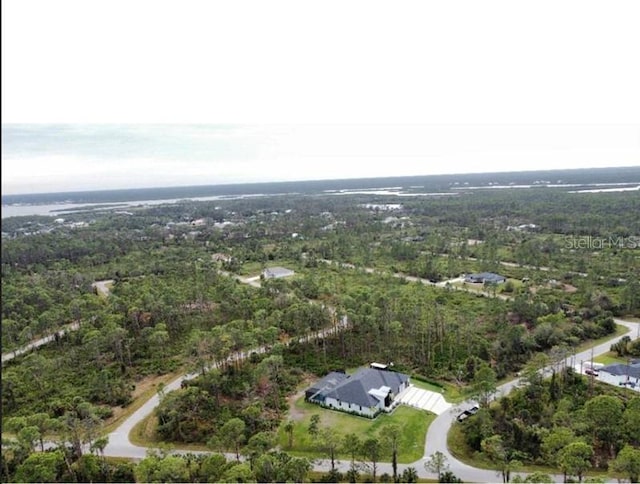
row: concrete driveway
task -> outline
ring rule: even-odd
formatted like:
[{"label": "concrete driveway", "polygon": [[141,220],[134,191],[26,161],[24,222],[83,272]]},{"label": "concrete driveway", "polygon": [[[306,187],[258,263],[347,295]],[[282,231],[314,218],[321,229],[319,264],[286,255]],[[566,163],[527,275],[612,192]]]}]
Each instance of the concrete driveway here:
[{"label": "concrete driveway", "polygon": [[445,400],[441,394],[431,391],[421,389],[411,385],[397,396],[396,400],[406,405],[416,408],[429,411],[437,415],[440,415],[450,409],[452,405]]}]

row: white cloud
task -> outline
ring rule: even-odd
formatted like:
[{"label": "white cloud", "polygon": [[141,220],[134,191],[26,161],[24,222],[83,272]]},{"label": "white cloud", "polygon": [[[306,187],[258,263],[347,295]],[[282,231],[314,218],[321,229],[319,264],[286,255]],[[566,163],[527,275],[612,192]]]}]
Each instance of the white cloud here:
[{"label": "white cloud", "polygon": [[636,0],[609,2],[582,0],[519,2],[504,0],[440,2],[407,1],[397,5],[375,0],[304,2],[293,0],[214,2],[198,0],[182,3],[152,0],[56,0],[4,0],[3,5],[3,122],[220,122],[248,124],[317,122],[324,123],[635,123],[640,122],[640,66],[636,60],[640,31],[637,27],[640,5]]},{"label": "white cloud", "polygon": [[19,153],[6,149],[3,135],[2,188],[5,193],[132,186],[223,183],[249,181],[439,173],[445,171],[510,170],[640,164],[640,64],[638,60],[640,1],[622,0],[613,3],[589,0],[515,2],[508,0],[433,2],[410,0],[396,4],[374,0],[303,2],[292,0],[215,2],[195,0],[184,3],[150,0],[56,0],[4,0],[2,7],[3,123],[71,123],[81,137],[89,123],[206,123],[225,127],[129,126],[130,136],[91,140],[84,137],[71,149],[60,149],[50,138]]}]

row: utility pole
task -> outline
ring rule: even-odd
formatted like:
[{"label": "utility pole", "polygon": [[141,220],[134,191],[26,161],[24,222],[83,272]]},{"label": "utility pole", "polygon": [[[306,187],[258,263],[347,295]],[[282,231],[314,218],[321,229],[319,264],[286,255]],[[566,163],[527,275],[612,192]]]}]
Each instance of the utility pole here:
[{"label": "utility pole", "polygon": [[595,374],[593,363],[593,348],[592,346],[591,351],[590,369],[589,390],[589,396],[593,395],[593,390]]}]

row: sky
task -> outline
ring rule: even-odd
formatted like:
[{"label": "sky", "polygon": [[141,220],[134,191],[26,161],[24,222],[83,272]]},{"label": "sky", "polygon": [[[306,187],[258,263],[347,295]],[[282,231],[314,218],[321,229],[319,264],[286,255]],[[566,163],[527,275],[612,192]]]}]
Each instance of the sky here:
[{"label": "sky", "polygon": [[638,60],[640,1],[455,1],[451,2],[311,1],[150,1],[2,0],[2,194],[271,181],[640,165],[640,64]]}]

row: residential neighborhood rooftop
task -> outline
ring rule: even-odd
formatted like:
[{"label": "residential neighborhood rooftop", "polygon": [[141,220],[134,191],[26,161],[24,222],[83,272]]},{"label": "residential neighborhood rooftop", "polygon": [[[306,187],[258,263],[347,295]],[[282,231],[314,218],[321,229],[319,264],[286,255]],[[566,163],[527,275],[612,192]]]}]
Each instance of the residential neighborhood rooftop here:
[{"label": "residential neighborhood rooftop", "polygon": [[640,362],[637,362],[629,364],[623,364],[621,363],[608,365],[603,367],[598,370],[600,372],[606,372],[612,375],[621,376],[628,376],[632,378],[640,378]]},{"label": "residential neighborhood rooftop", "polygon": [[295,273],[294,271],[286,268],[280,267],[271,267],[264,270],[263,274],[265,278],[277,278],[288,277],[294,275]]},{"label": "residential neighborhood rooftop", "polygon": [[482,283],[487,282],[500,283],[506,281],[506,277],[494,273],[488,272],[483,272],[481,273],[467,274],[465,278],[466,283],[467,282]]},{"label": "residential neighborhood rooftop", "polygon": [[339,402],[349,402],[350,404],[368,408],[377,406],[391,392],[395,395],[408,384],[409,377],[403,373],[372,368],[362,368],[352,375],[336,372],[329,373],[306,391],[307,399],[312,400],[324,401],[329,398]]}]

